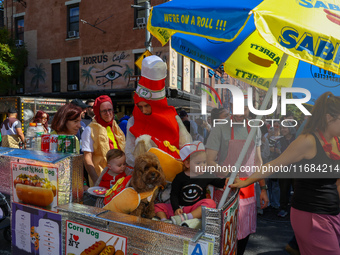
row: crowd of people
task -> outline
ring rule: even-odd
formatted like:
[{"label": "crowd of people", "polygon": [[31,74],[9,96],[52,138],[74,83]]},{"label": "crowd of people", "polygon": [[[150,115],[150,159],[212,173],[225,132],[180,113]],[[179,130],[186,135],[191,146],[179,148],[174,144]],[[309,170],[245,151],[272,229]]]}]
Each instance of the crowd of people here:
[{"label": "crowd of people", "polygon": [[[86,192],[87,187],[100,186],[109,189],[121,183],[122,178],[130,176],[137,157],[151,148],[158,148],[168,157],[183,163],[183,169],[171,169],[166,171],[177,171],[171,180],[172,186],[169,203],[156,203],[155,208],[156,219],[172,224],[198,227],[202,215],[201,206],[216,208],[216,203],[207,197],[206,191],[209,184],[223,189],[227,182],[226,175],[210,176],[196,171],[197,167],[234,165],[251,129],[249,125],[214,125],[215,119],[226,119],[241,123],[249,118],[249,110],[245,99],[244,115],[231,115],[225,108],[213,109],[208,119],[190,119],[187,112],[168,105],[165,93],[166,64],[157,56],[150,56],[143,60],[141,77],[134,98],[135,106],[131,117],[126,116],[116,121],[111,97],[105,95],[84,102],[76,99],[60,108],[54,116],[50,127],[48,126],[49,116],[45,111],[38,111],[32,122],[41,123],[46,133],[75,135],[77,153],[84,153],[84,185],[88,204],[102,206],[107,202],[93,199]],[[260,173],[241,172],[231,188],[240,188],[237,234],[237,254],[242,255],[245,251],[250,235],[256,231],[256,223],[257,213],[270,205],[278,210],[277,217],[287,217],[290,207],[290,216],[297,242],[291,250],[297,254],[340,254],[340,224],[339,203],[340,179],[334,176],[325,179],[291,178],[269,178],[271,172]],[[316,101],[312,113],[301,133],[289,122],[294,116],[286,116],[289,127],[281,126],[279,121],[257,128],[256,135],[250,145],[241,166],[266,166],[319,164],[326,164],[328,173],[339,165],[340,155],[340,147],[338,138],[340,134],[340,98],[329,92],[324,94]],[[9,147],[18,147],[20,139],[25,146],[25,140],[16,110],[11,108],[8,112],[8,118],[1,124],[2,146]],[[188,196],[187,191],[190,186],[196,193],[192,196]],[[258,187],[258,193],[255,190],[254,182]]]}]

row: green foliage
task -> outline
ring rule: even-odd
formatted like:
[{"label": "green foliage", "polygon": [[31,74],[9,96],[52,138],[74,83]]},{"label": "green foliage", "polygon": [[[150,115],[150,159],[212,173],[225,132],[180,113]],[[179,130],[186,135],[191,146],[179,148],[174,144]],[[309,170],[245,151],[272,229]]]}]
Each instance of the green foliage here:
[{"label": "green foliage", "polygon": [[15,45],[15,41],[10,36],[8,30],[4,29],[0,29],[0,93],[9,93],[10,90],[15,90],[16,88],[14,82],[13,84],[13,79],[17,78],[23,73],[27,60],[28,52],[25,47],[17,48]]},{"label": "green foliage", "polygon": [[[299,121],[300,123],[303,122],[305,116],[300,110],[297,106],[293,105],[287,105],[287,113],[290,112],[293,114],[295,120]],[[305,107],[310,113],[312,109],[312,107],[311,105],[303,104],[304,108]]]}]

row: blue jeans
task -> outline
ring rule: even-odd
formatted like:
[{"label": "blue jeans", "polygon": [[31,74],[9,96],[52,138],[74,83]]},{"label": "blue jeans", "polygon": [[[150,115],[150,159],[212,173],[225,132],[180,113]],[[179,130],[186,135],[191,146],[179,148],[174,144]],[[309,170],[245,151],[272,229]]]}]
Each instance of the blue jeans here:
[{"label": "blue jeans", "polygon": [[269,179],[268,183],[268,187],[269,197],[270,204],[272,207],[279,208],[280,204],[280,188],[279,183],[277,179],[275,180]]}]

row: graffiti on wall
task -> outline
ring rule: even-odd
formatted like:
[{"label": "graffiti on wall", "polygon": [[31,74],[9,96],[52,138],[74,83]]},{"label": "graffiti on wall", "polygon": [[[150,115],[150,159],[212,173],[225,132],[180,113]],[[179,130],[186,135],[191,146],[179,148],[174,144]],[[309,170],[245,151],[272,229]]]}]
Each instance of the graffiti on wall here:
[{"label": "graffiti on wall", "polygon": [[[135,85],[134,81],[130,81],[130,76],[135,75],[135,69],[134,58],[134,54],[124,51],[120,52],[113,52],[104,54],[88,56],[83,56],[80,69],[81,71],[80,75],[81,79],[80,82],[82,90],[114,89],[121,89],[125,88],[134,87]],[[162,58],[164,62],[167,62],[167,55],[161,51],[158,51],[154,54]]]},{"label": "graffiti on wall", "polygon": [[[96,79],[96,84],[99,86],[106,86],[106,84],[110,82],[111,86],[111,90],[112,89],[113,81],[117,79],[123,75],[113,69],[117,67],[122,68],[122,66],[113,64],[106,68],[102,70],[98,71],[96,71],[97,76],[95,77]],[[104,78],[103,80],[99,78]]]},{"label": "graffiti on wall", "polygon": [[133,60],[128,53],[122,52],[109,53],[102,55],[88,56],[84,56],[82,60],[81,67],[81,83],[83,89],[91,90],[102,88],[100,89],[106,88],[110,89],[117,88],[124,88],[129,87],[129,77],[134,74],[134,69],[132,68]]}]

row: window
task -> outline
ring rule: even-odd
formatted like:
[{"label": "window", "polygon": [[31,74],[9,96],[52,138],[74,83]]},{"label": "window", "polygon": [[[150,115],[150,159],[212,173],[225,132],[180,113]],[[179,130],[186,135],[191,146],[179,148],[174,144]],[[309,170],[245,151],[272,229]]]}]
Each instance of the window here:
[{"label": "window", "polygon": [[52,64],[52,92],[60,92],[60,63],[54,63],[56,64]]},{"label": "window", "polygon": [[67,62],[67,90],[70,91],[78,91],[79,89],[79,61],[69,61],[71,62]]},{"label": "window", "polygon": [[190,92],[194,93],[193,92],[195,87],[195,62],[191,60],[190,61]]},{"label": "window", "polygon": [[4,12],[3,8],[0,8],[0,28],[3,28],[4,26]]},{"label": "window", "polygon": [[24,39],[24,19],[22,16],[21,18],[17,18],[15,21],[15,31],[16,39],[19,40],[23,41]]},{"label": "window", "polygon": [[[146,23],[147,21],[145,17],[145,8],[138,8],[134,8],[134,27],[138,27],[137,20],[138,18],[138,22],[140,25],[144,21],[145,23],[144,28],[146,25]],[[134,0],[134,4],[137,5],[142,6],[144,7],[145,5],[146,0]],[[143,19],[144,17],[144,20]]]},{"label": "window", "polygon": [[24,72],[23,74],[19,76],[16,80],[16,94],[24,94],[24,83],[25,79]]},{"label": "window", "polygon": [[[212,87],[213,86],[212,81],[212,76],[209,76],[209,85]],[[210,95],[209,97],[209,101],[212,101],[212,99]],[[209,87],[209,91],[211,94],[212,91]]]},{"label": "window", "polygon": [[205,83],[205,68],[203,67],[201,67],[201,82],[204,83]]},{"label": "window", "polygon": [[177,54],[177,88],[181,90],[183,90],[183,56],[179,54]]},{"label": "window", "polygon": [[67,32],[68,32],[67,36],[68,38],[77,37],[79,36],[79,5],[71,5],[73,6],[68,6],[68,27]]},{"label": "window", "polygon": [[[201,65],[200,72],[200,82],[205,84],[205,67],[204,69]],[[199,87],[203,88],[207,88],[205,86],[202,85]]]}]

